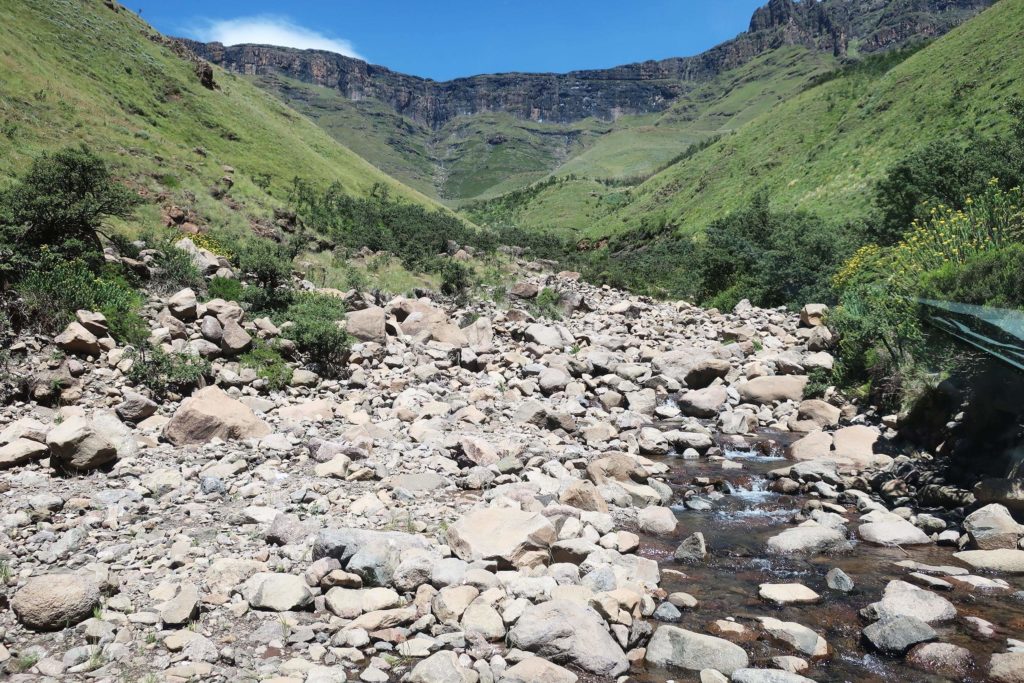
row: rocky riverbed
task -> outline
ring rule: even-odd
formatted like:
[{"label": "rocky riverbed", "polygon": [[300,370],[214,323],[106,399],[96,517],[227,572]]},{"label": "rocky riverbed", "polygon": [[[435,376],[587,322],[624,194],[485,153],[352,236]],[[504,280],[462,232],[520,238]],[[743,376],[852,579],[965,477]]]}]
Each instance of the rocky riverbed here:
[{"label": "rocky riverbed", "polygon": [[[892,443],[896,416],[879,416],[827,389],[806,399],[813,369],[832,367],[832,340],[817,305],[796,313],[743,306],[725,314],[677,302],[656,302],[581,283],[574,273],[531,276],[512,288],[510,303],[462,305],[400,297],[381,304],[368,296],[337,292],[349,302],[348,329],[357,339],[344,378],[328,380],[300,368],[286,390],[274,392],[235,359],[255,338],[274,339],[281,331],[267,319],[251,320],[236,302],[203,301],[191,291],[152,297],[148,311],[153,339],[170,351],[190,351],[212,359],[215,382],[191,396],[157,399],[125,379],[130,357],[108,337],[103,317],[87,311],[59,338],[22,338],[11,348],[29,393],[0,411],[0,554],[3,583],[0,656],[10,680],[371,682],[662,681],[1024,681],[1024,531],[1007,509],[927,476],[929,459]],[[546,286],[561,292],[563,319],[534,318],[528,304]]]}]

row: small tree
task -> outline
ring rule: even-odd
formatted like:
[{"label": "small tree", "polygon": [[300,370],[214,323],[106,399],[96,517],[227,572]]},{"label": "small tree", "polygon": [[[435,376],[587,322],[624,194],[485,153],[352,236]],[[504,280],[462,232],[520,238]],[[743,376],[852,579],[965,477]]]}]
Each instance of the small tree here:
[{"label": "small tree", "polygon": [[45,244],[63,252],[64,245],[82,245],[99,251],[99,231],[107,218],[130,218],[141,199],[126,187],[114,181],[105,162],[83,146],[42,155],[36,159],[29,171],[0,196],[4,220],[15,227],[15,241],[22,250],[30,248],[34,251]]},{"label": "small tree", "polygon": [[291,260],[285,248],[268,240],[258,239],[250,243],[241,253],[239,257],[239,263],[242,270],[249,274],[257,284],[269,294],[288,281],[291,274]]}]

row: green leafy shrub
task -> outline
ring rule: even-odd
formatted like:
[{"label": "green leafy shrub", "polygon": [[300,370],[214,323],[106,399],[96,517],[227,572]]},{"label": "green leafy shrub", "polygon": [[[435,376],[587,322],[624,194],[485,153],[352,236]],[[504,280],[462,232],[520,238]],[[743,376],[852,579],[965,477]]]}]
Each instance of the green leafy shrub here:
[{"label": "green leafy shrub", "polygon": [[210,299],[222,299],[228,301],[240,302],[244,300],[245,294],[245,289],[240,281],[233,278],[218,277],[214,277],[208,282],[207,289],[208,295]]},{"label": "green leafy shrub", "polygon": [[1012,244],[1006,247],[971,256],[961,264],[948,263],[937,269],[924,274],[920,290],[922,297],[969,304],[1008,308],[1024,309],[1024,244]]},{"label": "green leafy shrub", "polygon": [[294,341],[301,351],[305,353],[311,362],[320,368],[321,375],[332,376],[340,373],[348,356],[351,340],[349,336],[336,322],[344,319],[346,310],[343,302],[335,297],[311,293],[300,293],[295,296],[293,302],[282,316],[284,320],[293,323],[283,328],[283,334]]},{"label": "green leafy shrub", "polygon": [[15,288],[21,298],[20,315],[25,327],[49,334],[57,333],[73,319],[77,310],[99,311],[107,318],[112,336],[121,343],[138,344],[148,336],[149,330],[139,313],[145,299],[115,266],[105,266],[98,276],[81,260],[68,261],[43,249],[41,264],[23,276]]},{"label": "green leafy shrub", "polygon": [[154,258],[157,268],[149,284],[153,290],[163,293],[174,292],[186,288],[198,289],[202,287],[203,277],[193,262],[190,255],[174,245],[184,236],[173,230],[163,230],[147,235],[144,240],[148,248],[154,249],[157,253]]},{"label": "green leafy shrub", "polygon": [[269,388],[276,391],[283,389],[289,385],[294,371],[285,361],[277,348],[261,340],[257,340],[250,351],[240,356],[239,361],[242,367],[254,369],[258,377],[267,381]]},{"label": "green leafy shrub", "polygon": [[133,361],[126,377],[137,386],[145,386],[158,396],[163,396],[172,391],[176,393],[182,394],[199,385],[211,373],[211,365],[207,360],[197,355],[189,354],[166,353],[161,349],[145,343],[139,348],[130,349],[125,356]]},{"label": "green leafy shrub", "polygon": [[562,311],[560,307],[561,297],[557,290],[550,288],[544,288],[539,292],[537,297],[533,301],[530,306],[530,313],[536,317],[546,317],[555,320],[560,320],[562,316]]},{"label": "green leafy shrub", "polygon": [[257,239],[249,243],[239,254],[239,267],[252,278],[254,282],[267,292],[273,292],[289,281],[291,274],[291,258],[288,251],[283,247],[269,240]]},{"label": "green leafy shrub", "polygon": [[36,251],[43,246],[48,246],[54,251],[61,251],[70,242],[88,245],[95,253],[100,251],[98,232],[107,218],[129,218],[141,201],[137,194],[115,181],[103,160],[83,146],[43,154],[35,160],[26,174],[0,196],[4,221],[17,229],[16,243],[24,250]]},{"label": "green leafy shrub", "polygon": [[473,270],[466,265],[450,258],[442,259],[440,268],[441,282],[441,292],[448,296],[464,296],[473,283]]}]

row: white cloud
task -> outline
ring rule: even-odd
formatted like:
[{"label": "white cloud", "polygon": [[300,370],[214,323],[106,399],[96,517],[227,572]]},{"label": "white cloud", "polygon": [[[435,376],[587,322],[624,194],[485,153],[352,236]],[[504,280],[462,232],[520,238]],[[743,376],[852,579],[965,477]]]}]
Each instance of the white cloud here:
[{"label": "white cloud", "polygon": [[299,25],[285,17],[270,15],[261,15],[224,20],[210,20],[190,31],[204,42],[220,42],[226,45],[247,44],[261,44],[304,49],[312,49],[329,51],[358,59],[364,59],[356,50],[349,40],[332,38],[318,32]]}]

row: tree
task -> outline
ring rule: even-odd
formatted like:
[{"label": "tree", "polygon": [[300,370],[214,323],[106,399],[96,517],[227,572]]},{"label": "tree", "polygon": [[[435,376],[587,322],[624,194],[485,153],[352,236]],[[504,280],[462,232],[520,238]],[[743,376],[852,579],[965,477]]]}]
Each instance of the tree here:
[{"label": "tree", "polygon": [[49,246],[59,251],[100,250],[99,235],[105,220],[109,218],[129,219],[142,199],[126,187],[114,181],[105,162],[83,145],[40,156],[34,162],[28,172],[0,196],[0,213],[13,236],[9,238],[21,252],[34,251],[43,246]]},{"label": "tree", "polygon": [[269,294],[288,281],[291,275],[291,259],[285,248],[271,241],[262,239],[255,239],[242,252],[239,256],[239,262],[241,267],[265,292]]}]

